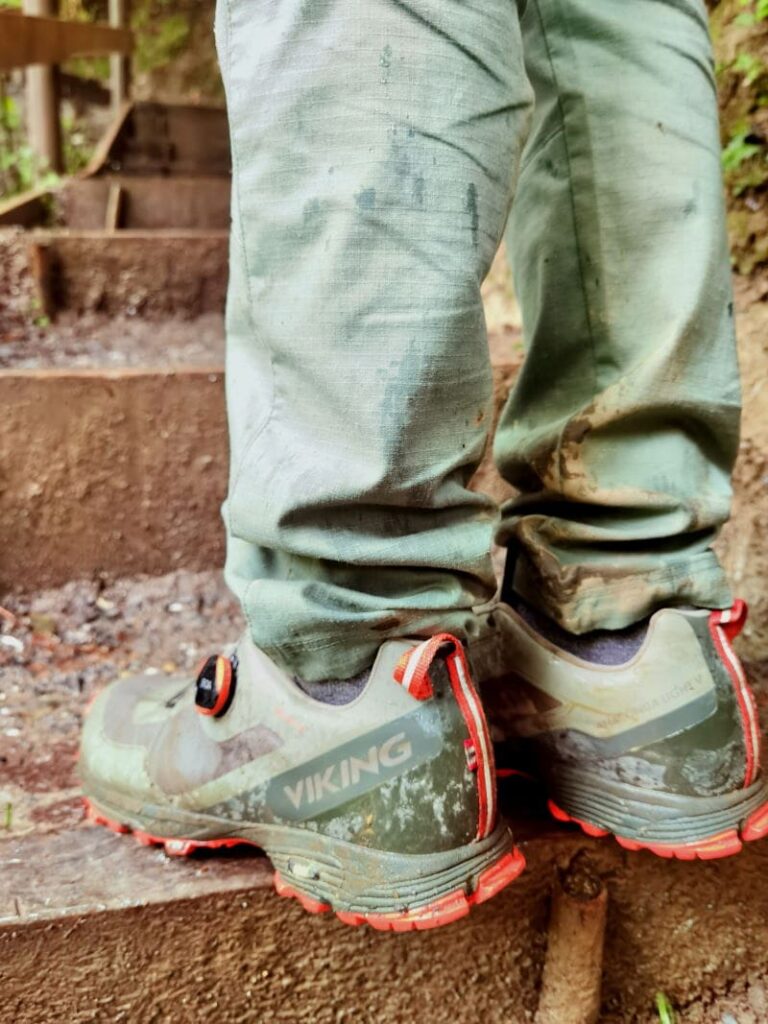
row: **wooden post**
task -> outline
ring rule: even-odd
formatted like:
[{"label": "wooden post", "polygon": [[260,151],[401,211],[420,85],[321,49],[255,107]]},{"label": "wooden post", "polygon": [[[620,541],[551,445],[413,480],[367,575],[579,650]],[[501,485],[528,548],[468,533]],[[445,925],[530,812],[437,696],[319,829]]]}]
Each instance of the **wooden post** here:
[{"label": "wooden post", "polygon": [[607,890],[584,850],[576,854],[564,871],[558,871],[553,889],[547,951],[543,970],[539,1005],[534,1024],[596,1024],[600,1011],[603,952],[607,904]]},{"label": "wooden post", "polygon": [[[61,172],[63,168],[56,67],[48,65],[31,65],[26,70],[26,112],[29,142],[41,165],[57,173]],[[23,11],[26,15],[49,17],[55,15],[54,0],[23,0]]]},{"label": "wooden post", "polygon": [[[110,80],[111,102],[112,109],[116,113],[127,99],[130,85],[130,66],[128,56],[114,52],[110,57]],[[127,27],[129,16],[129,0],[109,0],[109,22],[112,27],[119,28]]]}]

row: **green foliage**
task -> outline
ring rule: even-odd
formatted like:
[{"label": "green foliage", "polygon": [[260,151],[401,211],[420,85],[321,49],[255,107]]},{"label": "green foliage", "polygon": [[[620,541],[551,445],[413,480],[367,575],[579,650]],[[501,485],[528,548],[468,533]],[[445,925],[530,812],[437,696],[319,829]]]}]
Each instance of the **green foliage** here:
[{"label": "green foliage", "polygon": [[72,75],[87,79],[96,80],[106,84],[110,73],[110,63],[108,55],[99,57],[77,57],[71,58],[62,65],[63,70]]},{"label": "green foliage", "polygon": [[137,36],[134,57],[137,69],[143,72],[151,71],[162,67],[181,54],[189,41],[191,31],[189,15],[178,11],[178,5],[172,0],[147,0],[136,8],[132,20],[132,27]]},{"label": "green foliage", "polygon": [[742,201],[747,203],[747,209],[754,211],[758,196],[768,185],[768,121],[764,112],[768,104],[768,67],[765,59],[768,52],[768,0],[720,0],[714,12],[715,42],[719,50],[716,71],[721,103],[721,117],[724,138],[722,165],[730,206],[737,209]]},{"label": "green foliage", "polygon": [[58,177],[42,166],[27,142],[18,104],[14,98],[7,94],[4,78],[0,75],[0,196],[10,196],[37,187],[50,187],[58,181]]},{"label": "green foliage", "polygon": [[751,27],[760,22],[768,19],[768,0],[739,0],[739,6],[752,9],[746,10],[735,17],[734,24],[739,27]]},{"label": "green foliage", "polygon": [[64,166],[67,174],[74,174],[85,168],[91,158],[93,151],[93,147],[75,118],[72,114],[63,114],[61,118],[61,128]]},{"label": "green foliage", "polygon": [[766,67],[761,59],[747,52],[744,52],[739,54],[730,66],[730,70],[741,75],[744,82],[748,85],[752,84],[766,71]]},{"label": "green foliage", "polygon": [[749,125],[741,127],[729,140],[722,151],[722,164],[724,172],[728,174],[738,170],[745,162],[762,153],[764,147],[758,142],[750,141]]},{"label": "green foliage", "polygon": [[660,1024],[676,1024],[677,1016],[667,996],[662,992],[657,992],[655,999],[656,1007],[659,1017]]}]

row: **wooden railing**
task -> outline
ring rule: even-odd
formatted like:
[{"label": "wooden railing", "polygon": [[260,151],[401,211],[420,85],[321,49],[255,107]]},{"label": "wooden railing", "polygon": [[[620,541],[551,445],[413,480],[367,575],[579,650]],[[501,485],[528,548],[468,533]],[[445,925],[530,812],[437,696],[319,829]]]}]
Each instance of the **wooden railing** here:
[{"label": "wooden railing", "polygon": [[30,145],[43,165],[55,171],[62,171],[62,156],[58,85],[56,66],[72,57],[110,54],[110,88],[113,106],[118,107],[128,97],[128,57],[133,47],[133,35],[126,26],[128,0],[109,0],[110,23],[106,24],[62,21],[50,16],[53,11],[53,0],[23,0],[23,13],[8,12],[0,14],[0,72],[26,66],[25,80],[27,125]]}]

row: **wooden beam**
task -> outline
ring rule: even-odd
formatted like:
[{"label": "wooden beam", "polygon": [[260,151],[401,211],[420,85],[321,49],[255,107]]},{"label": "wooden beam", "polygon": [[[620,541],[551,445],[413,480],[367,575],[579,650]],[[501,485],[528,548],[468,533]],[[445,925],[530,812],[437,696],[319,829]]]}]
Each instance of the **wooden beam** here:
[{"label": "wooden beam", "polygon": [[123,202],[123,191],[122,186],[118,183],[112,183],[109,187],[106,209],[105,222],[105,229],[109,232],[114,232],[119,228]]},{"label": "wooden beam", "polygon": [[[39,62],[28,62],[33,65],[27,68],[25,79],[27,128],[30,146],[38,158],[40,169],[47,169],[59,173],[63,168],[63,161],[59,109],[57,70],[52,61]],[[56,13],[52,0],[23,0],[23,10],[26,17],[22,16],[22,25],[30,17],[36,21]],[[5,32],[0,39],[6,39],[10,33]],[[16,19],[11,24],[15,27],[20,21]]]},{"label": "wooden beam", "polygon": [[[115,53],[110,56],[110,79],[111,101],[113,109],[116,113],[127,99],[130,82],[130,63],[123,53]],[[115,28],[123,28],[129,24],[129,0],[109,0],[109,24]]]},{"label": "wooden beam", "polygon": [[117,53],[129,54],[133,47],[133,36],[130,30],[101,24],[61,21],[56,18],[15,15],[0,15],[0,71],[36,64],[55,65],[75,56]]},{"label": "wooden beam", "polygon": [[[44,226],[46,222],[46,216],[52,193],[50,189],[46,187],[30,191],[0,202],[0,227],[18,226],[29,228]],[[0,242],[0,254],[3,246]]]},{"label": "wooden beam", "polygon": [[51,319],[55,313],[55,303],[52,284],[52,269],[51,250],[49,245],[35,242],[30,242],[28,246],[28,253],[29,267],[34,289],[37,306],[40,315]]}]

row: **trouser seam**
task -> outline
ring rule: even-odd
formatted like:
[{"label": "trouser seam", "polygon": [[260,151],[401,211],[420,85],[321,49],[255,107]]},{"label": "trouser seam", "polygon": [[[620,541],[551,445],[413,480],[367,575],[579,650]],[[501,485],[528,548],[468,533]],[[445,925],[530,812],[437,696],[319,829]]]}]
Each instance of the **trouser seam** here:
[{"label": "trouser seam", "polygon": [[[233,218],[232,228],[237,237],[243,266],[243,272],[248,308],[248,320],[253,336],[259,338],[269,357],[271,385],[270,406],[262,424],[245,444],[238,463],[233,469],[229,488],[228,523],[230,534],[237,537],[234,495],[241,478],[246,460],[256,441],[264,432],[273,417],[276,401],[274,356],[271,345],[265,344],[253,321],[253,299],[250,269],[242,226],[242,205],[241,200],[238,147],[231,115],[230,116],[230,142],[232,165],[232,188],[237,200],[237,219]],[[231,0],[217,0],[225,5],[225,20],[226,34],[222,64],[227,80],[231,73],[231,64],[230,41],[232,33],[231,26]]]},{"label": "trouser seam", "polygon": [[[579,259],[579,279],[581,286],[592,354],[593,394],[597,394],[599,389],[596,343],[589,298],[585,276],[583,251],[580,235],[579,220],[573,187],[573,168],[568,141],[568,131],[559,80],[541,7],[540,0],[532,0],[536,6],[536,11],[554,85],[557,92],[557,109],[559,114],[568,173],[568,195],[570,199],[570,211],[573,218],[573,240]],[[558,489],[562,488],[562,478],[560,453],[564,426],[557,439],[556,472]],[[556,133],[552,132],[547,141],[555,137]],[[561,24],[567,24],[564,17]]]}]

